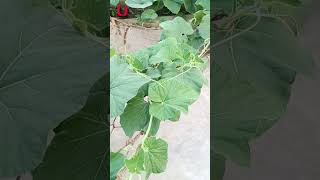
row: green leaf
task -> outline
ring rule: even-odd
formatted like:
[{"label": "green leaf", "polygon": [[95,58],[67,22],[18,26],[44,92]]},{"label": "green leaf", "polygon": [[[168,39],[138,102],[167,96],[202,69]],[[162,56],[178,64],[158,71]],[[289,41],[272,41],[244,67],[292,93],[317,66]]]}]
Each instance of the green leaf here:
[{"label": "green leaf", "polygon": [[201,22],[203,17],[207,14],[206,13],[204,10],[202,10],[195,12],[193,15],[192,23],[193,27],[195,27],[199,25],[200,25]]},{"label": "green leaf", "polygon": [[[108,178],[109,174],[106,170],[108,166],[107,153],[109,153],[108,140],[109,129],[107,119],[109,108],[107,102],[109,95],[107,87],[107,75],[99,80],[91,90],[91,94],[84,108],[80,111],[64,121],[54,130],[55,136],[46,151],[45,156],[41,164],[37,167],[33,173],[33,180],[56,180],[58,179],[63,180],[72,179],[77,180],[100,179],[104,179]],[[116,171],[114,166],[120,166],[119,163],[123,157],[119,154],[111,153],[111,172]]]},{"label": "green leaf", "polygon": [[161,173],[165,171],[168,159],[167,150],[168,152],[168,145],[165,141],[161,139],[157,139],[154,137],[150,137],[145,140],[145,141],[144,145],[142,149],[144,154],[144,167],[146,171],[146,172],[155,173]]},{"label": "green leaf", "polygon": [[268,129],[261,129],[260,127],[266,123],[269,125],[275,123],[284,112],[289,98],[289,91],[281,97],[268,95],[262,91],[257,90],[251,86],[245,81],[240,80],[223,69],[215,63],[213,65],[213,88],[212,101],[214,102],[212,105],[213,113],[212,115],[214,124],[213,129],[214,152],[222,155],[228,159],[230,159],[240,165],[247,166],[250,164],[250,151],[248,142],[259,134]]},{"label": "green leaf", "polygon": [[[77,0],[74,5],[70,9],[75,16],[79,19],[86,22],[90,25],[93,25],[96,29],[101,31],[102,29],[107,27],[108,20],[106,17],[106,10],[108,7],[107,3],[109,3],[105,0]],[[117,1],[113,2],[116,3],[116,2]]]},{"label": "green leaf", "polygon": [[[165,78],[169,78],[173,76],[176,76],[176,80],[182,83],[191,88],[195,91],[199,93],[200,93],[202,87],[206,80],[202,73],[199,69],[195,68],[188,69],[181,72],[178,72],[178,71],[175,67],[169,66],[167,66],[163,71],[162,77]],[[178,77],[177,75],[180,73],[181,73]]]},{"label": "green leaf", "polygon": [[144,93],[138,93],[138,95],[129,101],[125,109],[123,114],[120,116],[120,120],[121,126],[124,131],[126,135],[131,137],[136,131],[140,131],[141,130],[145,127],[148,122],[150,117],[149,114],[149,103],[145,101],[144,100]]},{"label": "green leaf", "polygon": [[177,14],[178,14],[180,10],[183,3],[183,1],[181,0],[163,0],[164,6],[168,8],[172,13]]},{"label": "green leaf", "polygon": [[188,44],[199,51],[202,47],[204,43],[204,39],[200,36],[199,32],[195,32],[195,33],[191,35],[187,38],[189,38]]},{"label": "green leaf", "polygon": [[149,61],[150,53],[151,53],[149,49],[143,49],[136,52],[130,53],[125,57],[126,61],[130,62],[133,67],[134,65],[137,69],[142,71],[143,70],[147,69],[149,66]]},{"label": "green leaf", "polygon": [[[160,127],[160,125],[161,121],[158,119],[154,117],[153,118],[151,128],[149,133],[151,136],[155,136],[157,133]],[[148,122],[144,128],[145,133],[147,131],[150,120],[149,118]]]},{"label": "green leaf", "polygon": [[163,62],[171,62],[176,59],[179,59],[181,56],[181,48],[180,50],[177,40],[174,38],[170,37],[162,41],[153,47],[158,51],[155,54],[150,57],[149,62],[151,64],[157,64]]},{"label": "green leaf", "polygon": [[129,69],[129,67],[127,64],[116,62],[120,59],[119,58],[115,57],[111,59],[110,74],[110,109],[111,117],[116,117],[122,114],[128,101],[137,95],[139,88],[148,82],[149,82],[149,79],[145,79],[147,78],[141,76]]},{"label": "green leaf", "polygon": [[[243,80],[248,81],[255,89],[262,90],[266,93],[281,96],[288,93],[288,88],[294,79],[296,73],[312,74],[313,60],[310,55],[306,53],[298,44],[296,39],[292,33],[279,21],[268,18],[263,18],[257,26],[251,30],[231,40],[221,44],[215,47],[214,55],[216,62],[222,66],[226,70]],[[244,29],[254,22],[256,20],[248,18],[241,23],[239,23],[237,29]],[[225,38],[223,33],[215,32],[216,43],[218,43]],[[240,33],[237,31],[233,33]]]},{"label": "green leaf", "polygon": [[155,79],[161,77],[161,73],[159,69],[153,68],[151,68],[147,70],[146,75],[147,75],[152,78]]},{"label": "green leaf", "polygon": [[150,6],[157,0],[127,0],[125,1],[126,5],[127,5],[132,8],[145,8]]},{"label": "green leaf", "polygon": [[204,39],[209,39],[210,37],[210,15],[208,15],[210,14],[206,15],[203,17],[201,22],[198,28],[200,36]]},{"label": "green leaf", "polygon": [[198,5],[199,5],[205,10],[211,11],[210,10],[210,0],[197,0],[195,4]]},{"label": "green leaf", "polygon": [[140,17],[142,21],[148,21],[156,19],[158,16],[156,12],[154,12],[156,11],[152,9],[148,9],[146,10],[142,13]]},{"label": "green leaf", "polygon": [[139,174],[143,171],[144,171],[144,152],[142,150],[138,150],[138,152],[130,159],[125,161],[126,166],[128,169],[130,173],[134,173]]},{"label": "green leaf", "polygon": [[190,23],[185,20],[181,17],[176,17],[175,19],[167,21],[160,23],[160,27],[164,28],[163,29],[163,32],[166,38],[167,37],[173,37],[177,39],[179,41],[185,40],[188,38],[185,36],[193,34],[193,32],[194,32]]},{"label": "green leaf", "polygon": [[125,162],[125,156],[120,153],[115,153],[111,152],[110,155],[110,179],[112,180],[116,180],[117,175],[119,171],[123,166],[124,168]]},{"label": "green leaf", "polygon": [[193,90],[193,89],[176,79],[166,79],[158,81],[157,83],[151,83],[149,86],[149,98],[152,102],[149,109],[149,113],[160,120],[165,120],[176,119],[180,115],[180,111],[184,112],[188,112],[188,106],[196,100],[199,95],[199,93]]},{"label": "green leaf", "polygon": [[16,0],[1,3],[1,20],[3,16],[7,24],[0,29],[0,44],[2,52],[0,56],[0,143],[0,176],[14,176],[34,169],[36,165],[40,163],[47,143],[47,134],[49,130],[57,126],[60,122],[81,109],[85,103],[91,87],[94,83],[107,72],[108,68],[106,61],[106,47],[96,41],[83,36],[73,29],[68,21],[53,9],[36,7],[31,9],[31,1]]},{"label": "green leaf", "polygon": [[184,6],[187,12],[192,13],[194,13],[196,11],[197,7],[196,8],[195,4],[197,0],[183,0],[184,4]]}]

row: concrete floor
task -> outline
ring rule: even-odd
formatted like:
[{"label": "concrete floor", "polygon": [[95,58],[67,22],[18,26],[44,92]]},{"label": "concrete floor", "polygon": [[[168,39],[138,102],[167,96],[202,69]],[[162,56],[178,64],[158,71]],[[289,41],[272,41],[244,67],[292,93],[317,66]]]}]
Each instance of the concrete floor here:
[{"label": "concrete floor", "polygon": [[252,159],[252,164],[250,168],[241,168],[229,162],[228,164],[226,175],[224,180],[319,180],[320,178],[320,90],[320,11],[320,1],[314,1],[313,10],[305,23],[304,30],[301,38],[301,42],[307,49],[311,50],[316,61],[315,74],[313,78],[304,77],[300,75],[294,84],[292,96],[286,113],[275,126],[259,139],[252,143],[253,152]]}]

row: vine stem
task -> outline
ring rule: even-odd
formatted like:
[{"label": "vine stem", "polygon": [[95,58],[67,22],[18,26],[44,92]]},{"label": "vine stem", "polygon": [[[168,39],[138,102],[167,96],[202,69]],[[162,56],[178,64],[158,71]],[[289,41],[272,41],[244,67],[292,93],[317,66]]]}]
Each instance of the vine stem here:
[{"label": "vine stem", "polygon": [[142,149],[144,147],[145,141],[149,134],[151,130],[153,118],[152,114],[150,117],[148,128],[144,137],[143,136],[142,145]]},{"label": "vine stem", "polygon": [[180,76],[186,73],[192,69],[192,67],[190,67],[190,68],[183,72],[178,74],[178,75],[175,76],[168,79],[167,81],[169,81],[179,77]]},{"label": "vine stem", "polygon": [[214,44],[213,44],[212,48],[214,49],[214,48],[219,46],[225,43],[246,33],[254,28],[258,25],[261,20],[261,13],[260,8],[257,8],[255,15],[257,16],[257,18],[255,22],[250,26],[242,31],[231,36]]},{"label": "vine stem", "polygon": [[199,56],[201,58],[207,53],[210,47],[210,39],[207,39],[206,41],[203,49]]}]

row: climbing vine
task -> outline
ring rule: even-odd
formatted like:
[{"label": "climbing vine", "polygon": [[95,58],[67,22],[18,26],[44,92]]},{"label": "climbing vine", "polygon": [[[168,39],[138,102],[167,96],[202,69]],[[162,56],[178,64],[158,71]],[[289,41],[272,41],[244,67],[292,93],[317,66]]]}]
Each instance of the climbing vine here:
[{"label": "climbing vine", "polygon": [[[168,161],[168,145],[166,140],[157,137],[157,132],[162,121],[178,121],[180,117],[181,113],[187,113],[190,105],[196,101],[200,94],[202,87],[208,82],[202,73],[208,62],[208,55],[210,44],[210,11],[205,7],[199,6],[197,11],[190,15],[177,16],[170,19],[159,21],[159,17],[153,4],[157,6],[166,1],[150,2],[144,1],[138,6],[132,3],[138,1],[126,1],[129,7],[138,8],[146,8],[148,4],[150,8],[145,9],[142,13],[137,15],[138,22],[145,23],[159,22],[159,26],[162,30],[160,42],[147,48],[132,53],[120,54],[111,49],[110,84],[110,115],[113,120],[111,123],[111,139],[113,138],[112,133],[115,128],[121,128],[129,139],[125,145],[117,151],[110,153],[111,179],[131,179],[135,177],[142,179],[148,179],[152,174],[161,173],[165,171]],[[178,12],[168,8],[172,13],[177,14]],[[116,125],[117,120],[120,120],[120,125]],[[178,6],[180,10],[183,3]]]}]

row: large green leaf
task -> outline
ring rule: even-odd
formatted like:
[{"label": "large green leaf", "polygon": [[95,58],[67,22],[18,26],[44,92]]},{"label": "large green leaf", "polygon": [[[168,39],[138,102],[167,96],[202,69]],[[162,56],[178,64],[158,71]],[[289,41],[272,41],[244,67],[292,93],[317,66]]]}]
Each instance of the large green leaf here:
[{"label": "large green leaf", "polygon": [[[72,18],[73,24],[77,29],[84,33],[90,32],[98,35],[104,37],[108,36],[105,31],[108,25],[108,18],[106,18],[106,9],[108,9],[108,1],[104,0],[93,0],[95,1],[89,0],[50,0],[51,4],[59,9],[63,8],[65,14],[67,11],[68,17]],[[43,3],[49,0],[32,0],[38,3],[40,2]],[[117,1],[110,1],[110,3],[117,3]]]},{"label": "large green leaf", "polygon": [[181,50],[177,41],[175,38],[170,37],[160,42],[156,45],[155,44],[154,49],[157,49],[155,55],[151,56],[149,60],[149,63],[152,64],[157,64],[163,62],[167,62],[167,63],[171,62],[176,59],[180,58],[182,54]]},{"label": "large green leaf", "polygon": [[202,70],[200,70],[196,68],[189,68],[181,72],[174,66],[167,66],[162,72],[162,77],[164,78],[168,78],[172,77],[177,76],[176,79],[180,82],[191,88],[195,91],[199,93],[200,93],[202,87],[206,80],[201,71]]},{"label": "large green leaf", "polygon": [[144,167],[147,173],[148,172],[155,173],[159,173],[163,172],[166,168],[167,163],[168,159],[167,150],[168,152],[168,144],[163,140],[159,138],[158,140],[156,137],[150,137],[145,140],[145,143],[142,149],[144,154]]},{"label": "large green leaf", "polygon": [[139,88],[149,81],[149,80],[144,77],[139,75],[131,70],[127,64],[119,62],[117,61],[121,61],[121,59],[115,56],[111,59],[110,74],[110,111],[111,117],[116,117],[122,114],[125,108],[127,102],[134,97],[135,97],[138,92]]},{"label": "large green leaf", "polygon": [[145,139],[144,143],[141,148],[140,146],[138,149],[136,153],[131,159],[127,160],[126,161],[126,166],[131,173],[142,174],[140,173],[145,172],[150,175],[152,173],[159,173],[163,172],[166,168],[167,163],[168,159],[167,150],[168,152],[168,144],[163,140],[159,138],[158,140],[156,137],[147,137],[149,138]]},{"label": "large green leaf", "polygon": [[149,88],[149,92],[148,94],[151,101],[149,113],[160,120],[165,120],[176,119],[180,115],[180,111],[184,112],[188,112],[188,106],[194,102],[197,98],[199,96],[199,92],[196,91],[182,82],[177,79],[165,79],[158,82],[159,83],[155,83],[150,84]]},{"label": "large green leaf", "polygon": [[91,94],[84,108],[80,111],[67,119],[54,130],[55,136],[47,150],[43,161],[33,173],[34,180],[58,180],[65,180],[74,179],[72,180],[104,179],[108,179],[108,173],[106,170],[108,166],[107,156],[109,152],[108,137],[109,129],[107,119],[109,108],[107,102],[109,97],[107,85],[107,75],[100,79],[91,90]]},{"label": "large green leaf", "polygon": [[48,130],[57,126],[60,122],[81,109],[86,101],[90,87],[108,70],[106,62],[106,47],[100,43],[82,36],[60,15],[54,9],[35,7],[31,8],[32,0],[0,1],[0,20],[8,23],[0,28],[0,44],[2,52],[0,56],[0,157],[0,176],[13,176],[33,169],[41,160],[47,141]]},{"label": "large green leaf", "polygon": [[[280,96],[287,94],[289,90],[288,87],[294,79],[296,72],[306,74],[310,74],[312,70],[313,61],[310,55],[304,52],[304,50],[299,46],[295,37],[282,23],[276,20],[268,18],[262,18],[262,20],[252,29],[224,43],[220,43],[225,38],[225,34],[220,32],[215,32],[214,53],[215,61],[219,64],[226,70],[243,80],[248,81],[251,85],[257,89],[262,90],[269,94]],[[255,23],[255,18],[248,18],[237,25],[237,29],[242,29],[233,33],[235,34]]]},{"label": "large green leaf", "polygon": [[190,23],[189,23],[181,17],[176,17],[175,19],[163,22],[159,26],[163,28],[163,33],[165,36],[166,37],[173,37],[180,41],[182,40],[186,40],[188,38],[185,36],[193,34],[193,32],[194,32]]},{"label": "large green leaf", "polygon": [[214,102],[212,105],[213,110],[212,114],[213,120],[213,142],[214,152],[223,155],[228,159],[232,160],[238,164],[248,166],[250,162],[250,150],[248,142],[249,141],[259,135],[268,128],[260,128],[271,125],[282,115],[285,110],[288,102],[289,91],[281,97],[268,95],[261,91],[257,90],[244,81],[239,80],[238,78],[225,71],[216,64],[213,64],[213,88],[212,101]]},{"label": "large green leaf", "polygon": [[138,95],[128,102],[123,114],[120,116],[120,120],[121,126],[124,131],[126,135],[131,137],[135,132],[141,130],[145,127],[148,122],[150,117],[149,114],[149,103],[144,100],[144,93],[139,93]]}]

